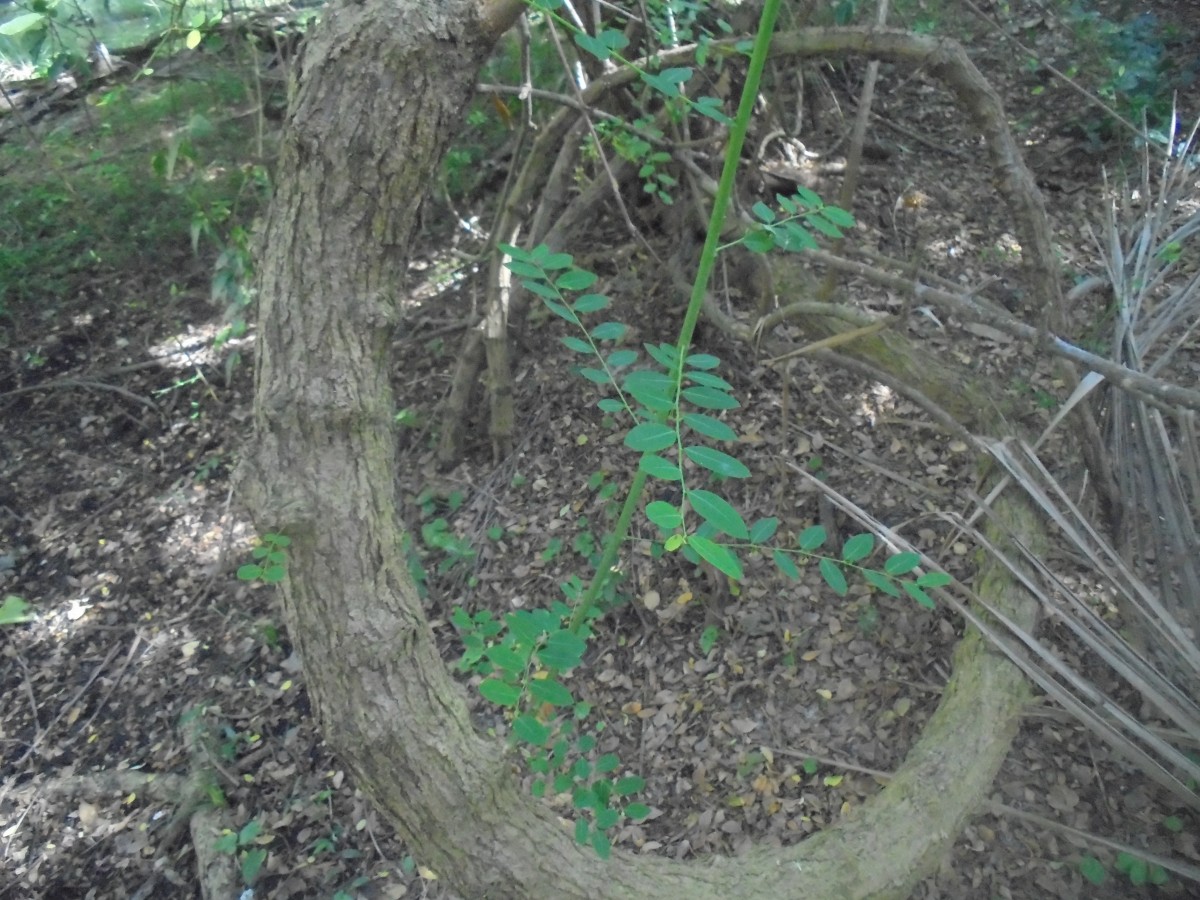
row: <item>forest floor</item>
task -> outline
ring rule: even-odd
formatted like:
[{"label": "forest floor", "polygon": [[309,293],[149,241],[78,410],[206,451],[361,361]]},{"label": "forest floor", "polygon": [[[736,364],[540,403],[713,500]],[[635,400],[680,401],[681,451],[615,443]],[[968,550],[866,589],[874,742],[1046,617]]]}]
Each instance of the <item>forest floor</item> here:
[{"label": "forest floor", "polygon": [[[317,733],[274,588],[236,579],[254,544],[232,478],[252,414],[252,365],[211,349],[221,312],[209,300],[212,262],[177,237],[168,245],[145,245],[125,266],[98,271],[73,295],[10,311],[0,356],[0,593],[27,598],[38,617],[0,635],[0,897],[196,897],[193,850],[172,800],[101,778],[107,772],[188,773],[200,760],[220,775],[212,790],[231,829],[257,823],[233,854],[266,850],[254,895],[274,898],[451,896],[374,811]],[[604,724],[603,743],[646,780],[651,817],[614,835],[619,847],[679,857],[739,853],[755,842],[790,844],[856,810],[887,778],[938,703],[962,622],[856,585],[840,599],[808,568],[800,582],[784,582],[758,559],[738,597],[720,596],[698,571],[636,552],[623,562],[622,602],[601,621],[581,693]],[[461,648],[449,618],[454,608],[505,610],[561,598],[559,585],[575,572],[585,578],[635,461],[596,409],[594,387],[569,373],[577,359],[559,342],[561,321],[536,314],[518,334],[516,373],[519,447],[496,466],[481,427],[459,467],[438,472],[432,452],[450,374],[482,290],[482,272],[446,262],[481,250],[471,235],[435,225],[413,259],[413,300],[394,347],[400,486],[415,571],[448,662]],[[743,401],[730,417],[752,477],[728,490],[747,520],[775,515],[793,532],[817,522],[848,536],[857,529],[821,503],[818,479],[876,515],[962,579],[972,578],[975,556],[940,513],[969,511],[975,458],[890,389],[804,358],[787,375],[709,327],[697,338]],[[873,137],[891,156],[867,166],[856,204],[855,242],[894,250],[890,215],[900,195],[917,188],[930,199],[922,226],[930,270],[961,285],[997,284],[1014,309],[1022,305],[1020,253],[973,136],[947,96],[923,78],[885,72]],[[1200,861],[1195,828],[1171,834],[1160,823],[1179,810],[1065,713],[1035,704],[995,783],[991,798],[1025,812],[1161,854]],[[1004,94],[1048,202],[1065,271],[1077,278],[1103,273],[1088,228],[1099,228],[1106,199],[1101,170],[1119,171],[1118,141],[1088,143],[1068,88],[1053,84],[1035,96],[1039,73],[1014,69],[1012,46],[980,27],[971,55]],[[1086,852],[1111,863],[1112,854],[1030,821],[980,811],[937,873],[918,887],[915,898],[1100,898],[1195,895],[1183,881],[1138,889],[1114,873],[1103,886],[1085,881],[1077,864]],[[948,329],[931,317],[909,317],[907,332],[1010,391],[1017,429],[1036,434],[1066,396],[1045,360],[999,334]],[[577,240],[637,341],[672,341],[679,303],[653,263],[611,217]],[[828,73],[820,146],[849,130],[834,105],[852,95],[846,69]],[[903,300],[852,282],[841,288],[865,309],[893,312]],[[1078,335],[1103,329],[1104,301],[1072,310]],[[1040,48],[1055,44],[1054,23],[1030,23],[1019,36]],[[1085,578],[1064,555],[1051,554],[1066,576]],[[501,724],[476,696],[481,724]],[[430,200],[426,222],[450,216]],[[815,189],[832,197],[835,177]]]}]

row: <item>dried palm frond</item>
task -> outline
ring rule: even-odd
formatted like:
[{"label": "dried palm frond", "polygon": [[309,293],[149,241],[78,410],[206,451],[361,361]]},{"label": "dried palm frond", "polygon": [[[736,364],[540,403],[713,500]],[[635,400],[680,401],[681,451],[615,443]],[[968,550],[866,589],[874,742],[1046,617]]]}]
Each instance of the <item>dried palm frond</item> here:
[{"label": "dried palm frond", "polygon": [[[1196,267],[1196,237],[1200,232],[1200,171],[1196,154],[1196,126],[1184,140],[1172,148],[1154,182],[1149,153],[1143,155],[1140,184],[1123,190],[1121,200],[1110,205],[1103,235],[1098,241],[1114,300],[1113,360],[1133,370],[1160,377],[1170,376],[1183,347],[1194,346],[1200,333],[1200,267]],[[1187,629],[1193,641],[1200,632],[1200,542],[1196,516],[1200,506],[1200,444],[1194,412],[1162,409],[1113,387],[1104,398],[1106,438],[1121,501],[1114,528],[1122,556],[1139,577],[1156,590],[1163,608],[1171,612],[1172,627]],[[1167,625],[1135,615],[1130,623],[1144,650],[1175,678],[1195,691],[1200,669],[1161,648],[1155,634]],[[1193,265],[1193,272],[1181,271],[1185,262]],[[1175,142],[1174,124],[1167,139]]]}]

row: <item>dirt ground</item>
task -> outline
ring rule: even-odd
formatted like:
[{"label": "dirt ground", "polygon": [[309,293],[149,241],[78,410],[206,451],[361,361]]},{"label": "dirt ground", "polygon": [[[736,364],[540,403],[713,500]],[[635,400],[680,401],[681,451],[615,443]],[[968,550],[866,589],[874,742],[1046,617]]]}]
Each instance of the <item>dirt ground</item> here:
[{"label": "dirt ground", "polygon": [[[315,725],[273,588],[236,579],[253,546],[233,477],[253,402],[249,361],[225,373],[209,349],[217,312],[207,301],[208,272],[200,260],[193,271],[141,269],[97,284],[51,321],[25,316],[0,353],[0,590],[32,601],[37,621],[0,632],[0,897],[197,897],[192,843],[170,798],[134,789],[111,773],[187,774],[198,753],[217,769],[229,826],[262,825],[238,850],[266,849],[255,897],[450,897],[436,874],[411,857],[326,749]],[[623,564],[630,598],[602,622],[583,693],[605,725],[604,738],[645,780],[653,817],[616,835],[619,846],[679,857],[740,852],[754,842],[793,843],[858,808],[898,763],[938,702],[961,621],[858,587],[837,599],[812,571],[798,584],[779,581],[765,560],[753,561],[742,595],[717,605],[699,572],[633,555]],[[437,472],[432,453],[442,399],[482,278],[467,268],[445,278],[445,232],[415,252],[414,288],[435,271],[445,279],[412,304],[394,352],[404,514],[424,573],[427,610],[450,661],[460,649],[448,616],[457,605],[501,611],[554,598],[571,572],[583,572],[615,510],[611,491],[634,465],[596,409],[590,385],[567,374],[575,359],[558,341],[560,323],[536,316],[520,338],[516,374],[521,446],[498,466],[481,435],[455,470]],[[777,369],[708,328],[699,337],[744,401],[732,423],[743,437],[739,456],[756,475],[730,491],[747,519],[776,515],[794,530],[824,519],[817,489],[787,462],[845,493],[967,580],[975,560],[938,512],[964,510],[975,479],[973,457],[890,390],[829,366],[798,361],[786,389]],[[913,187],[932,198],[925,222],[931,270],[962,285],[997,280],[1018,308],[1023,294],[1014,242],[975,137],[929,80],[886,73],[873,134],[891,155],[865,168],[855,239],[888,251],[896,238],[886,214]],[[1192,832],[1168,833],[1159,823],[1178,809],[1064,713],[1033,707],[991,793],[996,802],[1162,854],[1200,861]],[[1186,882],[1137,889],[1116,877],[1096,887],[1078,872],[1082,853],[1105,854],[1033,822],[981,810],[916,898],[1194,897]],[[1101,272],[1085,224],[1100,222],[1102,166],[1115,163],[1111,146],[1094,145],[1063,123],[1072,102],[1060,87],[1028,121],[1030,163],[1047,195],[1066,270],[1079,276]],[[1018,393],[1022,427],[1048,422],[1064,389],[1029,348],[913,315],[907,331]],[[677,323],[664,313],[663,288],[614,220],[598,223],[580,246],[623,248],[590,256],[617,306],[612,317],[633,324],[641,341],[670,340]],[[981,29],[972,56],[1024,115],[1037,72],[1011,71],[1012,46]],[[842,70],[829,72],[825,139],[846,129],[834,105],[848,86]],[[865,283],[843,287],[864,309],[891,311],[898,300]],[[136,290],[165,299],[132,312],[121,300]],[[439,532],[465,540],[469,554],[436,549]],[[1074,310],[1081,329],[1101,310]],[[34,347],[45,361],[34,371],[25,363]],[[701,637],[707,625],[719,628],[711,647]],[[854,523],[832,520],[845,536]]]}]

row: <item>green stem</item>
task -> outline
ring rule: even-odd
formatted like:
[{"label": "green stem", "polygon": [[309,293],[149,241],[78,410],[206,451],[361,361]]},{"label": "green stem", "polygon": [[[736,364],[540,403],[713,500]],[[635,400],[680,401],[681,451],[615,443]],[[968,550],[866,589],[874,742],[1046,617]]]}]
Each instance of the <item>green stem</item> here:
[{"label": "green stem", "polygon": [[704,296],[717,254],[723,223],[734,187],[741,152],[752,114],[779,7],[781,0],[766,0],[761,17],[736,117],[731,128],[722,171],[704,244],[692,287],[691,296],[677,344],[679,360],[676,365],[676,407],[681,388],[684,359],[691,345],[693,334],[701,312]]},{"label": "green stem", "polygon": [[[701,310],[704,296],[716,257],[723,223],[733,190],[741,152],[752,114],[781,0],[766,0],[760,21],[737,113],[731,129],[705,242],[695,276],[690,300],[678,340],[678,360],[672,373],[675,383],[675,410],[679,408],[684,363]],[[633,479],[618,521],[606,541],[596,572],[573,612],[569,625],[570,631],[577,633],[584,624],[615,564],[620,546],[625,539],[649,475],[639,467]]]}]

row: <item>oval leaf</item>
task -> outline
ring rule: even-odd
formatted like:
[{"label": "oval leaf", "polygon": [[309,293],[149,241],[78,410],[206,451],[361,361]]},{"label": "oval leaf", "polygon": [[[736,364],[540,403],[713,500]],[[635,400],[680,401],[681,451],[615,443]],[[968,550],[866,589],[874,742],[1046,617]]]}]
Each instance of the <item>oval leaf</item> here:
[{"label": "oval leaf", "polygon": [[551,678],[534,678],[529,681],[529,690],[532,696],[541,701],[556,706],[572,706],[575,702],[570,690],[558,681]]},{"label": "oval leaf", "polygon": [[531,714],[525,714],[516,718],[513,723],[513,732],[515,736],[525,743],[538,747],[544,747],[552,733],[549,727],[538,721],[536,717]]},{"label": "oval leaf", "polygon": [[917,553],[909,552],[904,552],[893,556],[884,562],[884,571],[888,574],[894,576],[898,576],[906,574],[914,569],[920,563],[920,558]]},{"label": "oval leaf", "polygon": [[653,454],[644,454],[639,462],[639,468],[653,477],[672,482],[679,482],[682,478],[682,473],[678,466],[663,457]]},{"label": "oval leaf", "polygon": [[798,545],[801,550],[808,552],[814,551],[822,546],[826,539],[826,533],[823,527],[818,525],[814,525],[804,530],[799,536]]},{"label": "oval leaf", "polygon": [[740,581],[744,578],[744,573],[740,563],[732,551],[728,548],[698,534],[688,535],[687,543],[700,557],[731,578]]},{"label": "oval leaf", "polygon": [[676,440],[676,433],[673,429],[659,422],[643,422],[631,429],[626,435],[624,445],[636,451],[651,452],[662,450],[674,444]]},{"label": "oval leaf", "polygon": [[482,682],[479,687],[480,694],[489,701],[503,707],[515,707],[518,703],[522,692],[518,686],[508,684],[497,679],[492,678]]},{"label": "oval leaf", "polygon": [[692,508],[705,520],[724,533],[741,540],[749,540],[749,531],[740,514],[725,500],[715,493],[705,490],[693,490],[688,492],[687,499]]},{"label": "oval leaf", "polygon": [[688,387],[682,391],[683,397],[696,406],[701,408],[722,410],[738,408],[740,404],[736,399],[723,391],[714,388],[703,386]]},{"label": "oval leaf", "polygon": [[649,520],[667,532],[673,531],[681,526],[683,522],[683,517],[678,507],[664,501],[654,501],[646,506],[646,515]]},{"label": "oval leaf", "polygon": [[848,590],[848,585],[845,577],[839,566],[829,558],[822,558],[819,564],[819,570],[827,585],[839,596],[845,596]]},{"label": "oval leaf", "polygon": [[773,560],[782,573],[791,580],[799,580],[800,574],[798,569],[790,555],[776,548],[772,553]]},{"label": "oval leaf", "polygon": [[560,671],[564,671],[578,666],[586,650],[586,642],[578,636],[568,631],[558,631],[551,634],[547,640],[546,644],[538,653],[539,660],[544,666]]},{"label": "oval leaf", "polygon": [[684,448],[685,455],[695,463],[723,477],[740,478],[746,478],[750,476],[750,471],[745,465],[735,458],[721,451],[704,446],[689,446]]},{"label": "oval leaf", "polygon": [[884,574],[874,570],[866,569],[863,572],[864,578],[873,586],[887,594],[894,597],[901,597],[900,589]]},{"label": "oval leaf", "polygon": [[723,441],[735,441],[737,436],[735,431],[727,424],[711,416],[705,414],[692,412],[683,415],[683,422],[690,428],[698,433],[714,440]]},{"label": "oval leaf", "polygon": [[843,545],[842,556],[844,562],[853,563],[863,559],[870,555],[874,547],[874,535],[867,533],[852,536]]},{"label": "oval leaf", "polygon": [[768,518],[761,518],[752,524],[750,528],[750,539],[753,543],[760,544],[764,543],[772,538],[776,532],[780,523],[780,519],[773,517]]}]

